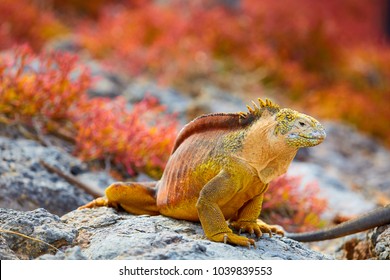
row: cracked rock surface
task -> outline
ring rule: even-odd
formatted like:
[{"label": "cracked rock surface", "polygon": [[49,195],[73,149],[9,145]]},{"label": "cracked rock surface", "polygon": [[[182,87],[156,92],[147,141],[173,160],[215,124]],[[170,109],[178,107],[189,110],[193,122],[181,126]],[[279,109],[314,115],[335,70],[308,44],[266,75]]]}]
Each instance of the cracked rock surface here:
[{"label": "cracked rock surface", "polygon": [[46,255],[40,258],[63,258],[74,257],[75,253],[86,259],[149,259],[154,260],[173,259],[329,259],[329,257],[306,248],[303,244],[285,238],[277,237],[264,237],[257,241],[257,248],[251,249],[212,242],[206,239],[200,224],[180,220],[176,220],[161,216],[150,216],[144,215],[136,216],[114,210],[114,209],[102,207],[103,208],[88,209],[70,212],[62,217],[62,222],[76,229],[79,234],[73,243],[78,249],[72,248],[62,253],[58,253],[54,256]]},{"label": "cracked rock surface", "polygon": [[362,260],[367,259],[386,260],[390,260],[390,225],[386,225],[374,229],[370,231],[366,234],[361,233],[354,236],[349,237],[340,247],[336,253],[338,259],[347,259]]},{"label": "cracked rock surface", "polygon": [[46,147],[34,141],[25,139],[12,139],[0,136],[0,208],[10,208],[16,210],[29,211],[39,208],[43,208],[56,215],[62,215],[71,211],[93,199],[90,195],[55,174],[51,173],[38,162],[42,160],[59,169],[66,173],[75,175],[82,181],[102,188],[102,193],[106,186],[112,183],[113,179],[106,173],[89,172],[81,161],[68,153],[56,147]]},{"label": "cracked rock surface", "polygon": [[[54,252],[55,249],[46,244],[49,244],[57,248],[63,247],[72,244],[77,235],[76,229],[62,222],[59,217],[50,213],[42,208],[31,211],[23,212],[10,209],[0,209],[0,221],[1,229],[8,232],[1,232],[0,241],[0,255],[1,259],[33,259],[48,252]],[[32,237],[27,238],[26,236]]]},{"label": "cracked rock surface", "polygon": [[90,259],[94,260],[129,259],[161,260],[168,259],[173,260],[244,259],[276,259],[280,260],[297,259],[330,259],[330,257],[309,249],[297,242],[286,238],[275,236],[271,238],[265,236],[256,241],[256,248],[247,248],[209,241],[205,236],[199,223],[195,223],[158,216],[136,216],[117,211],[111,208],[101,208],[78,210],[69,213],[60,218],[42,209],[26,212],[4,209],[0,210],[0,221],[4,228],[30,236],[48,243],[60,249],[58,251],[53,250],[46,244],[17,235],[0,233],[0,259],[67,259],[71,260]]}]

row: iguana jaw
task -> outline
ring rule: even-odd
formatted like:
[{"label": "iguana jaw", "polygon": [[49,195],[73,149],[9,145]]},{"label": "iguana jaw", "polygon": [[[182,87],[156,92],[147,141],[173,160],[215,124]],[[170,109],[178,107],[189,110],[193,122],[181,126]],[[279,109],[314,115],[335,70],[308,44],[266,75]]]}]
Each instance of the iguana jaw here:
[{"label": "iguana jaw", "polygon": [[326,135],[325,131],[320,131],[316,130],[311,133],[307,134],[301,133],[290,133],[287,137],[287,144],[288,142],[291,146],[300,147],[312,147],[317,145],[323,142],[323,141],[326,137]]}]

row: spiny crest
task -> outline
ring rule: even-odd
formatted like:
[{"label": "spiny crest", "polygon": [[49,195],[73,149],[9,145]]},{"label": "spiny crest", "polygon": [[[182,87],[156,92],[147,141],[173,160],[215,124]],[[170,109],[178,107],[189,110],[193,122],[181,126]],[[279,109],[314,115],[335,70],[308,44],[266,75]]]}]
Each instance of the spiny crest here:
[{"label": "spiny crest", "polygon": [[268,99],[264,101],[259,98],[259,106],[254,103],[254,110],[248,105],[248,112],[230,113],[217,113],[205,115],[199,117],[187,124],[180,132],[176,140],[173,148],[172,153],[189,137],[194,134],[212,130],[221,130],[232,131],[242,129],[251,125],[254,121],[259,120],[265,110],[269,111],[271,115],[273,115],[280,111],[279,106]]},{"label": "spiny crest", "polygon": [[279,112],[280,108],[279,105],[278,105],[267,98],[266,98],[264,102],[261,98],[258,98],[259,106],[253,101],[252,100],[253,106],[253,108],[247,104],[248,112],[240,112],[239,114],[241,118],[245,119],[247,118],[256,119],[260,118],[265,110],[269,111],[272,115],[278,112]]}]

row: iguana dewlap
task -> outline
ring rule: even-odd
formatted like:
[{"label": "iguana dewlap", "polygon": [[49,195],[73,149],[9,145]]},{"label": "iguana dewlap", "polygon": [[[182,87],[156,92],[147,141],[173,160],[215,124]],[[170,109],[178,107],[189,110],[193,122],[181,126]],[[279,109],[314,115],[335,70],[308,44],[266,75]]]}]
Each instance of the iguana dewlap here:
[{"label": "iguana dewlap", "polygon": [[[178,135],[172,152],[162,177],[158,182],[142,183],[114,183],[106,189],[104,198],[99,198],[80,208],[99,206],[120,206],[129,213],[155,215],[160,214],[178,219],[193,221],[200,221],[206,235],[210,240],[246,246],[254,244],[254,240],[234,233],[231,228],[261,236],[262,232],[271,233],[271,232],[282,233],[277,227],[268,225],[258,219],[262,206],[263,197],[270,181],[284,173],[296,154],[299,148],[315,146],[323,141],[326,135],[322,125],[314,118],[290,109],[281,109],[269,100],[263,101],[259,99],[259,106],[249,107],[248,113],[224,114],[212,114],[199,117],[185,126]],[[226,223],[228,219],[230,227]]]}]

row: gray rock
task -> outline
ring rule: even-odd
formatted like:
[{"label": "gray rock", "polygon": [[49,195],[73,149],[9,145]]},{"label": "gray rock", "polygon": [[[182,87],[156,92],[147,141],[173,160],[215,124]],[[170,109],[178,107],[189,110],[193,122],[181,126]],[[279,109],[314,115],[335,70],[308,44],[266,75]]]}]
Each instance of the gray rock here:
[{"label": "gray rock", "polygon": [[71,35],[63,35],[54,38],[47,42],[44,46],[45,51],[52,52],[63,52],[78,53],[82,51],[82,46],[75,36]]},{"label": "gray rock", "polygon": [[35,259],[40,260],[86,260],[87,258],[82,252],[79,246],[74,246],[76,247],[71,247],[67,249],[64,251],[60,251],[55,254],[56,255],[50,254],[45,254]]},{"label": "gray rock", "polygon": [[[257,241],[257,248],[246,248],[208,241],[199,223],[193,223],[161,216],[133,215],[117,211],[111,208],[102,207],[102,208],[78,210],[69,213],[60,218],[42,209],[27,212],[17,211],[9,209],[0,209],[0,221],[3,229],[13,231],[34,238],[34,240],[18,235],[4,232],[0,234],[0,259],[78,260],[83,259],[144,259],[157,260],[168,259],[172,260],[187,259],[330,259],[330,257],[311,250],[296,241],[276,236],[272,238],[264,237]],[[42,242],[48,243],[58,248],[58,252]]]},{"label": "gray rock", "polygon": [[81,255],[91,259],[151,259],[156,260],[171,259],[329,259],[329,257],[308,249],[299,243],[289,239],[276,236],[272,238],[264,237],[257,241],[257,248],[250,249],[226,244],[212,242],[206,239],[200,224],[158,216],[150,216],[144,215],[136,216],[125,213],[119,213],[110,208],[97,208],[70,212],[62,217],[63,222],[69,226],[77,229],[78,235],[75,245],[80,247]]},{"label": "gray rock", "polygon": [[[105,171],[88,171],[86,172],[81,173],[77,176],[76,176],[78,180],[86,184],[86,185],[95,186],[99,188],[103,191],[112,183],[117,181]],[[153,179],[149,179],[150,182]]]},{"label": "gray rock", "polygon": [[179,119],[183,125],[195,118],[203,114],[223,112],[238,112],[245,109],[245,105],[241,99],[210,85],[202,86],[200,93],[195,96],[189,94],[185,95],[171,88],[165,88],[150,82],[142,81],[138,81],[134,83],[130,83],[124,92],[124,95],[129,102],[132,103],[138,102],[146,96],[152,96],[158,99],[160,103],[166,106],[168,112],[178,114]]},{"label": "gray rock", "polygon": [[374,191],[386,193],[390,197],[390,151],[371,138],[359,132],[350,126],[332,122],[325,122],[324,124],[327,134],[326,140],[320,145],[316,147],[308,149],[308,160],[316,163],[323,167],[328,174],[334,175],[350,185],[355,185],[365,191],[365,195],[371,195]]},{"label": "gray rock", "polygon": [[192,101],[190,97],[186,96],[171,88],[165,88],[149,81],[144,81],[138,80],[135,82],[129,83],[123,93],[123,96],[132,104],[139,102],[145,98],[146,96],[150,96],[158,99],[158,101],[166,107],[168,113],[175,113],[183,125],[189,121],[187,117],[187,110]]},{"label": "gray rock", "polygon": [[379,227],[378,227],[371,233],[370,238],[373,249],[373,253],[378,259],[383,260],[390,260],[390,225]]},{"label": "gray rock", "polygon": [[17,260],[19,259],[16,255],[8,246],[6,239],[4,238],[0,235],[0,260]]},{"label": "gray rock", "polygon": [[102,97],[113,98],[122,95],[122,94],[126,87],[125,85],[126,83],[122,77],[118,74],[111,72],[106,69],[98,62],[91,59],[85,59],[84,63],[90,71],[91,75],[93,79],[93,82],[88,90],[88,95],[91,97]]},{"label": "gray rock", "polygon": [[[0,222],[2,230],[12,231],[26,236],[24,236],[12,233],[1,232],[2,237],[5,242],[0,247],[0,256],[7,258],[12,258],[16,256],[21,259],[32,259],[48,252],[52,252],[54,249],[46,244],[47,243],[57,248],[71,244],[76,237],[77,231],[73,228],[62,222],[59,217],[50,213],[42,208],[27,212],[17,211],[9,209],[4,209],[0,208]],[[32,239],[25,237],[28,236],[34,239]],[[11,250],[13,253],[9,254]],[[44,242],[37,241],[39,240]]]},{"label": "gray rock", "polygon": [[244,111],[246,110],[246,106],[242,99],[232,95],[214,86],[209,85],[202,86],[199,94],[195,100],[191,103],[187,109],[187,113],[188,119],[192,120],[198,116],[205,114],[214,113],[218,113],[222,112],[227,113],[234,113]]},{"label": "gray rock", "polygon": [[[307,149],[300,159],[307,162],[293,162],[288,172],[289,175],[293,176],[297,175],[303,177],[303,184],[312,181],[316,181],[320,188],[320,195],[328,200],[328,208],[323,218],[330,220],[337,214],[347,217],[358,215],[377,207],[378,202],[382,203],[386,200],[382,198],[390,195],[390,151],[371,138],[357,131],[350,126],[332,122],[323,122],[328,136],[322,144],[312,148]],[[325,247],[330,248],[327,244]]]},{"label": "gray rock", "polygon": [[319,187],[319,197],[327,199],[328,206],[322,217],[327,220],[332,220],[337,215],[347,216],[359,215],[375,208],[376,208],[376,202],[359,192],[352,189],[352,186],[341,177],[336,174],[331,174],[318,164],[302,162],[293,162],[290,167],[287,173],[290,177],[298,176],[302,178],[301,185],[305,185],[311,182],[315,182]]},{"label": "gray rock", "polygon": [[244,111],[246,111],[246,105],[241,98],[233,95],[216,87],[211,85],[206,86],[202,87],[201,93],[198,98],[198,102],[202,103],[206,105],[207,104],[209,108],[209,113],[219,113],[217,112],[234,113]]},{"label": "gray rock", "polygon": [[70,170],[76,166],[82,166],[81,162],[67,153],[53,147],[45,147],[31,140],[17,139],[12,139],[0,137],[0,207],[26,211],[38,208],[44,208],[55,214],[62,215],[90,201],[92,197],[81,190],[73,186],[55,174],[49,173],[44,167],[39,164],[39,160],[44,160],[50,164],[66,172],[70,172]]},{"label": "gray rock", "polygon": [[121,95],[121,87],[117,84],[113,78],[112,80],[112,76],[106,75],[104,76],[97,77],[96,81],[93,84],[88,90],[88,92],[89,96],[94,97],[104,97],[113,98],[118,96]]},{"label": "gray rock", "polygon": [[379,227],[365,233],[361,233],[350,236],[346,238],[343,242],[335,251],[335,256],[339,259],[356,259],[360,260],[365,259],[386,260],[390,260],[390,225]]}]

